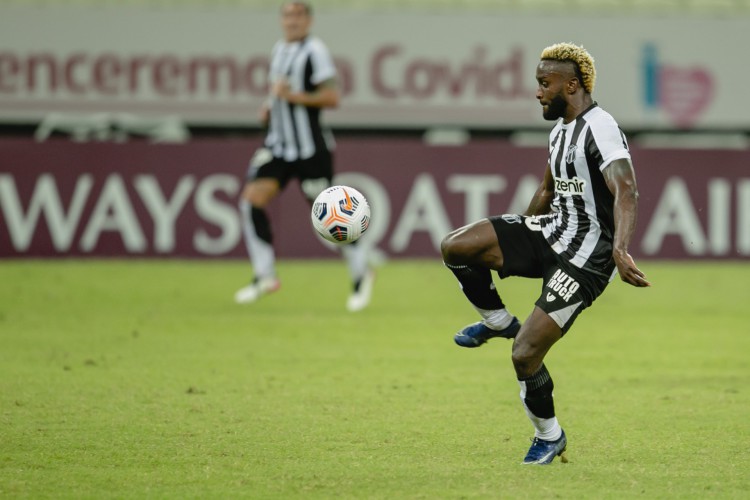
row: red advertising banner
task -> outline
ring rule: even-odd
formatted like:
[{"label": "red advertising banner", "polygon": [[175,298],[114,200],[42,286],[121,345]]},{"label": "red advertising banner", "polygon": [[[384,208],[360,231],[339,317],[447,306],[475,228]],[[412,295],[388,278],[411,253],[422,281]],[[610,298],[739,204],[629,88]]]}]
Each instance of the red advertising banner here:
[{"label": "red advertising banner", "polygon": [[[0,141],[0,258],[113,256],[214,258],[245,256],[237,205],[248,160],[260,140],[198,140],[182,145],[156,145],[143,142],[81,144],[62,140],[43,143],[7,139]],[[464,146],[430,146],[415,138],[339,138],[336,183],[352,185],[364,193],[372,208],[372,225],[363,239],[390,257],[439,257],[439,240],[452,229],[488,215],[524,211],[543,174],[547,152],[542,148],[519,148],[502,141],[473,141]],[[632,150],[640,194],[639,226],[629,249],[635,257],[674,258],[747,259],[750,255],[750,159],[748,151]],[[310,224],[309,209],[295,182],[269,208],[278,255],[283,258],[325,257],[334,255],[316,240]]]}]

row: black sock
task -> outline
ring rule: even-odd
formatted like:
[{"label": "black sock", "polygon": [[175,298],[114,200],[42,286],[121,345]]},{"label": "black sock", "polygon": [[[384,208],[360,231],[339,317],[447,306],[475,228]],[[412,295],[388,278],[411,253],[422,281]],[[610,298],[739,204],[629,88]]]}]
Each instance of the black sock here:
[{"label": "black sock", "polygon": [[262,240],[272,245],[272,233],[269,219],[264,209],[249,206],[251,219],[256,235]]},{"label": "black sock", "polygon": [[552,379],[544,364],[543,363],[539,370],[531,376],[527,378],[518,380],[525,382],[526,390],[524,401],[525,405],[534,416],[545,419],[555,417],[555,412],[552,392],[554,387]]},{"label": "black sock", "polygon": [[494,287],[490,270],[482,267],[473,267],[461,265],[457,265],[445,264],[453,273],[461,284],[463,292],[469,301],[475,306],[481,309],[490,310],[496,310],[505,308],[503,303]]}]

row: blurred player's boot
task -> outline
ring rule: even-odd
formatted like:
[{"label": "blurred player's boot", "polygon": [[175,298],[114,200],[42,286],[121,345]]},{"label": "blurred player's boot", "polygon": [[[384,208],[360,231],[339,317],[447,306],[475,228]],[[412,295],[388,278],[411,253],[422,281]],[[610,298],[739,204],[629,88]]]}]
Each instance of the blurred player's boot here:
[{"label": "blurred player's boot", "polygon": [[374,271],[368,270],[360,281],[355,284],[354,290],[348,298],[346,306],[348,311],[355,312],[362,310],[369,305],[371,298],[375,275]]},{"label": "blurred player's boot", "polygon": [[470,348],[479,347],[491,338],[500,337],[508,339],[515,338],[522,325],[517,318],[513,317],[513,319],[509,326],[501,330],[496,330],[489,327],[482,322],[479,322],[469,325],[457,333],[454,337],[455,342],[460,346]]},{"label": "blurred player's boot", "polygon": [[234,299],[239,304],[251,303],[257,301],[262,296],[274,292],[280,288],[281,284],[279,280],[275,277],[266,277],[268,278],[256,279],[249,285],[238,290],[235,294]]},{"label": "blurred player's boot", "polygon": [[550,464],[556,456],[560,456],[563,463],[567,463],[567,458],[564,454],[566,449],[567,439],[563,430],[560,438],[555,441],[545,441],[535,437],[531,446],[523,462],[524,465],[543,465]]}]

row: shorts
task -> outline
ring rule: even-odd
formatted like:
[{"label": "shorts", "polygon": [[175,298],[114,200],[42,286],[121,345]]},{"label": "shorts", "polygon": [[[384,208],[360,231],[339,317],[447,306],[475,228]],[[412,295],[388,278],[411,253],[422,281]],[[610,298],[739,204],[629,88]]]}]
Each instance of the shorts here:
[{"label": "shorts", "polygon": [[283,190],[292,178],[298,178],[303,193],[311,202],[321,192],[332,185],[333,174],[333,154],[327,150],[319,151],[310,158],[291,161],[287,161],[282,158],[273,156],[270,150],[260,147],[251,158],[246,177],[246,183],[261,178],[272,178],[277,180]]},{"label": "shorts", "polygon": [[503,267],[498,273],[501,279],[511,276],[517,276],[543,279],[542,292],[535,304],[554,320],[565,334],[582,311],[591,305],[604,290],[609,282],[608,278],[584,270],[572,264],[552,250],[547,242],[535,217],[529,217],[518,215],[502,215],[489,218],[497,234],[498,242],[503,253]]}]

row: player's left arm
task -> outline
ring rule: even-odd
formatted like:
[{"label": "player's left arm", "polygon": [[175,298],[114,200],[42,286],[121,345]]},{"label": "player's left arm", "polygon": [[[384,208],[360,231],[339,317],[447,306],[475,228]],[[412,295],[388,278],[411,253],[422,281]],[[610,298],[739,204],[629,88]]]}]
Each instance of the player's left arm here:
[{"label": "player's left arm", "polygon": [[638,269],[632,257],[628,252],[628,246],[636,226],[637,214],[638,194],[634,171],[630,159],[616,159],[604,169],[603,174],[608,187],[614,196],[614,218],[615,230],[613,246],[613,257],[622,280],[636,287],[647,287],[652,285],[647,281],[643,272]]},{"label": "player's left arm", "polygon": [[290,103],[308,107],[329,108],[333,108],[337,107],[339,103],[340,95],[335,78],[330,78],[317,85],[313,91],[309,92],[292,92],[290,87],[287,81],[283,79],[276,81],[272,88],[272,93],[276,96]]}]

